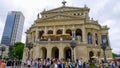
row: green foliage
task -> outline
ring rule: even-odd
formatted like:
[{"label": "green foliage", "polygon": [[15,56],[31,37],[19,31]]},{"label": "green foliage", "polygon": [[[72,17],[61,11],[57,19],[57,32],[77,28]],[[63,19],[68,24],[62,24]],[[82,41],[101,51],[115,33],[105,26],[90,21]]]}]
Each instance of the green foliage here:
[{"label": "green foliage", "polygon": [[5,60],[9,60],[7,59],[9,58],[6,54],[3,59]]},{"label": "green foliage", "polygon": [[90,63],[90,68],[97,68],[95,65],[95,63]]},{"label": "green foliage", "polygon": [[114,58],[118,55],[116,53],[112,53],[113,58]]},{"label": "green foliage", "polygon": [[14,47],[10,48],[10,50],[8,54],[9,54],[10,58],[14,59],[12,58],[21,59],[22,59],[24,46],[25,44],[20,42],[16,42],[14,45]]}]

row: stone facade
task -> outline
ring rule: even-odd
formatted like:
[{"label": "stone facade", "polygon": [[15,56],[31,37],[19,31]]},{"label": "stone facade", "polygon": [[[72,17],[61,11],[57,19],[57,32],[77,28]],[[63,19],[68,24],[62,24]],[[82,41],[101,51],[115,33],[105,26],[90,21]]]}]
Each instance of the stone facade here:
[{"label": "stone facade", "polygon": [[[34,48],[30,49],[30,57],[31,59],[42,58],[48,58],[46,57],[53,58],[60,58],[71,59],[72,53],[72,49],[70,45],[70,42],[73,41],[76,43],[74,51],[74,59],[78,59],[82,57],[85,59],[83,60],[88,60],[92,58],[92,56],[97,56],[95,57],[103,58],[103,52],[100,46],[103,42],[104,40],[105,42],[105,44],[109,46],[107,47],[106,52],[106,57],[108,58],[112,58],[112,55],[108,33],[109,28],[106,26],[102,26],[96,21],[92,19],[90,19],[89,14],[90,9],[87,7],[86,6],[81,8],[82,7],[74,7],[63,6],[50,10],[41,12],[41,17],[40,19],[38,14],[38,19],[34,21],[34,24],[27,30],[26,35],[26,45],[31,42],[32,44],[33,42],[33,47]],[[27,59],[28,55],[28,48],[25,48],[24,51],[23,57],[23,61],[25,61]]]}]

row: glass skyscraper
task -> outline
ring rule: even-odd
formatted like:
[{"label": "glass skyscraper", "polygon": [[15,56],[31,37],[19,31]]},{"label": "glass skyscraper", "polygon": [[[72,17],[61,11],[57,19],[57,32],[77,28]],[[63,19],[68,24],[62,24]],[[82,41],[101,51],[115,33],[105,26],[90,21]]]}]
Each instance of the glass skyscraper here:
[{"label": "glass skyscraper", "polygon": [[10,45],[14,45],[15,42],[20,42],[22,37],[22,33],[24,24],[24,20],[25,18],[22,13],[23,12],[17,11],[12,11],[8,13],[5,25],[2,37],[1,44],[4,44],[9,46]]}]

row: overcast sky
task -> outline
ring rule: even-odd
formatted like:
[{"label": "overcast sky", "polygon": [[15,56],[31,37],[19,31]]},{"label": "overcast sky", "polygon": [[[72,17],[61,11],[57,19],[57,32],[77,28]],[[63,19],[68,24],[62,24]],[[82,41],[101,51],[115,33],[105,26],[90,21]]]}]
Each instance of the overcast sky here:
[{"label": "overcast sky", "polygon": [[[101,25],[106,25],[110,28],[109,32],[110,44],[112,48],[112,51],[115,53],[119,53],[120,55],[120,29],[119,31],[120,27],[120,0],[101,0],[103,1],[99,0],[66,0],[67,2],[66,6],[78,7],[82,7],[86,4],[91,10],[90,11],[90,17],[94,19],[94,20],[98,20]],[[0,42],[1,40],[2,34],[3,32],[6,19],[8,11],[22,11],[22,13],[23,13],[25,17],[25,21],[23,33],[22,38],[22,42],[25,42],[25,37],[26,37],[25,33],[27,29],[32,25],[30,24],[33,24],[35,19],[37,18],[37,14],[41,12],[45,9],[47,10],[55,8],[62,6],[61,2],[64,0],[0,0]]]}]

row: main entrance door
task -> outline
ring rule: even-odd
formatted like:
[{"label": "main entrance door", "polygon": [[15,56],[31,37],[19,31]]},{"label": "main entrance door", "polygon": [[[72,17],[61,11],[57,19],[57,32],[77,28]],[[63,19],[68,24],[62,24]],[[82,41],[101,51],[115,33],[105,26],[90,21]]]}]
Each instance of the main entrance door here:
[{"label": "main entrance door", "polygon": [[57,47],[53,47],[52,50],[52,58],[59,58],[59,49]]},{"label": "main entrance door", "polygon": [[94,54],[91,50],[89,53],[90,62],[92,62],[93,58],[91,57],[95,55]]},{"label": "main entrance door", "polygon": [[65,47],[67,48],[64,48],[64,53],[65,59],[71,59],[71,49],[69,47]]}]

